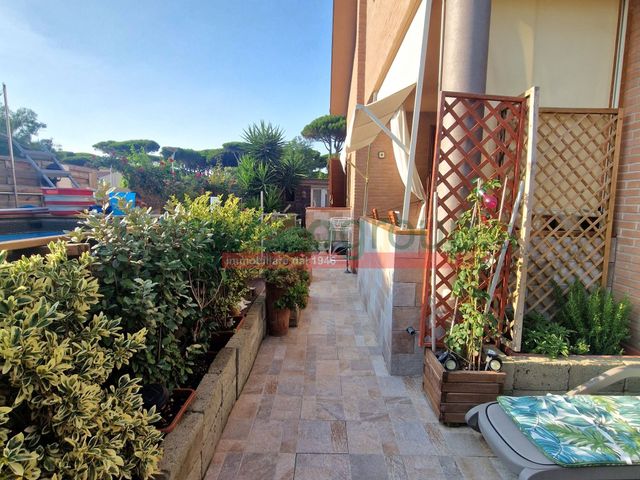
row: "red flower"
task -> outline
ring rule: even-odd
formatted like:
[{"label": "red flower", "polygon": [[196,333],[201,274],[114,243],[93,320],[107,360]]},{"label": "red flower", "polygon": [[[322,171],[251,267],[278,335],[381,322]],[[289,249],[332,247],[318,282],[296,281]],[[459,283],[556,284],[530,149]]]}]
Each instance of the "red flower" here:
[{"label": "red flower", "polygon": [[163,161],[161,161],[159,162],[160,166],[165,166],[165,162]]},{"label": "red flower", "polygon": [[198,178],[202,177],[202,174],[200,172],[196,172],[195,177]]}]

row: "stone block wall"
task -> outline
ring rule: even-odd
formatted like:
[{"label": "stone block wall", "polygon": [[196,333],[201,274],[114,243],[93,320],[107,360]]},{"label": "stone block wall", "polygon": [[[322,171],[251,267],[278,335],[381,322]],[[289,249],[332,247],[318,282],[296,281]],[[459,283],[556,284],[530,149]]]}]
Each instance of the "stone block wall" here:
[{"label": "stone block wall", "polygon": [[161,473],[155,476],[156,480],[201,480],[205,475],[230,413],[249,375],[261,343],[266,333],[266,319],[265,298],[263,293],[256,300],[250,309],[242,325],[217,356],[197,388],[195,399],[176,428],[166,436],[163,443],[164,455],[160,465]]},{"label": "stone block wall", "polygon": [[[503,370],[507,375],[504,387],[504,394],[520,396],[528,395],[563,394],[612,368],[627,365],[640,365],[640,357],[624,356],[570,356],[566,358],[551,359],[545,356],[537,355],[520,355],[516,356],[502,356],[503,364]],[[604,389],[601,393],[608,394],[631,394],[638,395],[640,391],[640,381],[637,377],[618,382]]]},{"label": "stone block wall", "polygon": [[425,242],[424,231],[402,231],[382,222],[362,217],[360,224],[358,287],[368,313],[372,321],[381,346],[387,368],[392,375],[418,375],[422,372],[423,356],[423,349],[418,346],[418,335],[412,336],[406,331],[409,326],[418,331],[422,299],[424,267]]}]

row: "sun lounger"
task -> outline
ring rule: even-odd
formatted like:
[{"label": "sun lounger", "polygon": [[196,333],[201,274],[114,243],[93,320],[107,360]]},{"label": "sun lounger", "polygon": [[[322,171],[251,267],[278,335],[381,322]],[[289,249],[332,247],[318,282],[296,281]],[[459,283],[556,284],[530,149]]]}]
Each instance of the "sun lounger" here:
[{"label": "sun lounger", "polygon": [[[467,412],[466,421],[471,427],[480,432],[494,452],[520,480],[609,480],[640,479],[640,451],[634,455],[635,447],[629,448],[629,440],[640,442],[640,397],[601,396],[591,394],[623,379],[640,375],[640,366],[626,366],[612,369],[569,392],[564,396],[522,397],[504,397],[497,402],[484,403]],[[558,441],[564,431],[578,436],[580,430],[575,424],[586,426],[587,434],[600,433],[612,443],[612,448],[589,448],[590,437],[586,435],[584,441],[574,438],[571,444]],[[611,423],[614,418],[620,418],[620,432],[612,434]],[[553,423],[546,431],[536,415]],[[587,410],[590,404],[595,411],[591,418]],[[600,407],[612,415],[601,415]],[[620,453],[616,462],[612,461],[616,451]],[[628,409],[622,413],[619,408]]]}]

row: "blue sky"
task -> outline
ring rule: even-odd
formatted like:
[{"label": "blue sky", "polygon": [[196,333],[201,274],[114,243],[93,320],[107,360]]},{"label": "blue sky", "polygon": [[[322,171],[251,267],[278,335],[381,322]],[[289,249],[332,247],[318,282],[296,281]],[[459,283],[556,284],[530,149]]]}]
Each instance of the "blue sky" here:
[{"label": "blue sky", "polygon": [[303,126],[317,116],[328,113],[329,103],[331,29],[331,2],[326,0],[76,0],[13,0],[0,2],[0,82],[7,83],[10,108],[31,107],[49,127],[41,132],[41,138],[52,138],[66,150],[92,151],[91,145],[99,141],[149,138],[166,145],[200,149],[217,147],[224,142],[240,139],[242,131],[249,123],[263,119],[282,126],[288,138],[298,135]]}]

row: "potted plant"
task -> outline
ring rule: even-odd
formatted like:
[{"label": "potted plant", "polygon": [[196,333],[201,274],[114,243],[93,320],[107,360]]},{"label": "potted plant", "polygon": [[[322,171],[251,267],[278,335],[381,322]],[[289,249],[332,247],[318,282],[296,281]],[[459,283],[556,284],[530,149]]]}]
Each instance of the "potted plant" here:
[{"label": "potted plant", "polygon": [[288,333],[289,323],[292,308],[295,308],[295,297],[291,294],[296,288],[300,281],[300,273],[295,267],[279,267],[277,268],[269,268],[265,271],[266,293],[267,319],[268,333],[273,336],[283,336]]},{"label": "potted plant", "polygon": [[[283,292],[279,289],[283,288],[296,290],[295,295],[297,300],[291,304],[290,313],[290,326],[297,326],[301,309],[305,308],[308,300],[312,269],[311,255],[318,250],[319,246],[312,233],[305,229],[298,227],[285,228],[265,243],[265,250],[271,254],[273,261],[287,264],[288,268],[295,270],[298,278],[287,277],[280,280],[276,278],[283,273],[272,272],[267,276],[267,306],[271,307]],[[287,283],[283,286],[277,286],[277,285]]]},{"label": "potted plant", "polygon": [[491,180],[474,188],[468,198],[471,207],[461,215],[454,229],[447,239],[444,250],[456,275],[452,291],[455,302],[454,312],[449,331],[445,338],[446,350],[437,354],[430,351],[426,353],[424,388],[441,421],[448,423],[463,423],[465,413],[476,404],[494,399],[501,392],[506,374],[492,370],[499,370],[499,363],[494,363],[495,356],[486,354],[486,342],[496,333],[497,321],[492,308],[493,300],[489,289],[493,277],[501,273],[496,271],[498,256],[503,247],[513,240],[509,234],[507,224],[502,221],[502,212],[497,211],[498,204],[495,194],[500,188],[500,181]]},{"label": "potted plant", "polygon": [[289,297],[290,310],[289,325],[291,327],[297,327],[301,320],[302,310],[306,307],[308,302],[310,281],[308,272],[304,270],[299,272],[299,280],[291,287],[287,293],[287,297]]}]

